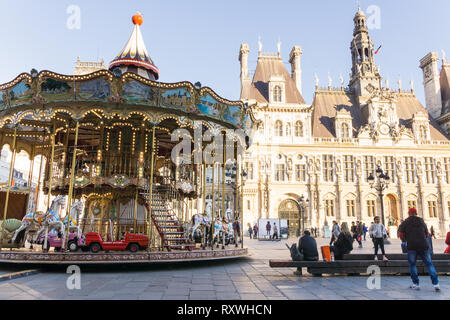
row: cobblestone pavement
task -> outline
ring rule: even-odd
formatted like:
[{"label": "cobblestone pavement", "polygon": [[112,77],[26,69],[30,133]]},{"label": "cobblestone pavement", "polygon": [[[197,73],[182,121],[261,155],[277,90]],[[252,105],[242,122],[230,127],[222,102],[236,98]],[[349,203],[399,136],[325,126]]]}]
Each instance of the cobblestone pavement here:
[{"label": "cobblestone pavement", "polygon": [[[247,238],[245,243],[249,248],[250,256],[239,260],[164,265],[136,268],[92,268],[81,272],[81,290],[67,290],[66,282],[69,276],[64,269],[45,270],[43,273],[0,283],[0,299],[129,299],[133,300],[148,299],[207,300],[211,299],[228,300],[250,300],[259,299],[264,300],[309,299],[392,300],[415,299],[450,299],[450,276],[440,276],[441,293],[434,293],[429,277],[421,277],[421,291],[409,290],[410,278],[406,276],[385,276],[381,278],[381,290],[369,290],[366,284],[368,277],[364,276],[353,277],[345,276],[326,276],[319,278],[308,276],[298,277],[293,275],[294,269],[287,268],[273,269],[268,266],[268,259],[289,258],[289,253],[284,244],[296,241],[294,239],[277,242],[250,240]],[[392,240],[392,244],[386,247],[388,253],[400,252],[400,244],[398,240]],[[367,240],[363,249],[355,248],[354,253],[372,253],[372,244]],[[445,246],[442,240],[434,240],[434,252],[443,252]],[[319,246],[327,243],[327,239],[318,239]]]}]

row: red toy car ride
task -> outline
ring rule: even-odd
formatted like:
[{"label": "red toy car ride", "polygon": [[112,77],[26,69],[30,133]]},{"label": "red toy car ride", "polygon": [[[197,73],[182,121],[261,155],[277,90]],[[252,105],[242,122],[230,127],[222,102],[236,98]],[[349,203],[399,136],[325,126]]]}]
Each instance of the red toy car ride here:
[{"label": "red toy car ride", "polygon": [[126,232],[124,240],[114,241],[104,241],[99,233],[91,232],[85,235],[85,246],[90,249],[91,252],[96,253],[102,250],[107,251],[123,251],[128,250],[133,253],[142,250],[146,249],[148,246],[148,237],[144,235],[140,235],[132,234]]}]

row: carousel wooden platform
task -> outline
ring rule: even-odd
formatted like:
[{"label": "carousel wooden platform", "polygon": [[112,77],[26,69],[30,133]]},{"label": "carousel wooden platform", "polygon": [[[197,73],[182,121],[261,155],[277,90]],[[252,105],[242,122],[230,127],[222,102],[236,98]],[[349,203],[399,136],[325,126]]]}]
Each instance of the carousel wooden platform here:
[{"label": "carousel wooden platform", "polygon": [[33,251],[15,250],[8,251],[4,250],[0,252],[0,264],[48,265],[70,265],[74,264],[81,265],[91,265],[96,264],[100,265],[111,264],[148,264],[197,261],[203,261],[225,259],[233,259],[243,257],[248,255],[248,248],[227,248],[225,249],[210,249],[202,250],[162,252],[161,251],[149,252],[145,251],[133,254],[128,252],[104,252],[100,253],[80,252],[55,252],[45,253]]}]

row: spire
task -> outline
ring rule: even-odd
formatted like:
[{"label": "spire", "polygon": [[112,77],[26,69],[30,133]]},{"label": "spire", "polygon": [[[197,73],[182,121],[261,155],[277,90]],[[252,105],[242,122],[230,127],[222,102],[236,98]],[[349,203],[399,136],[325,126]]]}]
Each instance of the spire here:
[{"label": "spire", "polygon": [[359,6],[358,9],[358,10],[353,20],[354,20],[354,36],[362,32],[368,33],[368,31],[366,23],[367,18],[363,11],[362,12]]},{"label": "spire", "polygon": [[358,96],[369,96],[374,88],[380,88],[381,84],[381,77],[379,72],[379,68],[375,65],[374,56],[374,46],[369,34],[366,23],[367,19],[365,14],[364,14],[359,7],[353,19],[354,25],[353,38],[350,47],[352,55],[352,69],[349,87],[353,89]]},{"label": "spire", "polygon": [[134,25],[133,31],[127,43],[124,48],[109,65],[109,70],[112,70],[117,67],[121,68],[122,73],[129,72],[135,73],[145,78],[152,80],[158,80],[159,76],[159,71],[150,57],[146,48],[140,28],[143,22],[143,17],[139,12],[131,18]]}]

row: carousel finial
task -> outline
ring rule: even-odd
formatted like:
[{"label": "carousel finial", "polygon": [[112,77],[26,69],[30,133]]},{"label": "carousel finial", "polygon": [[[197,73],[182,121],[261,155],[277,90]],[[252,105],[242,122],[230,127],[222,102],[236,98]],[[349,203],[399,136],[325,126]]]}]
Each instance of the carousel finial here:
[{"label": "carousel finial", "polygon": [[141,13],[139,12],[137,12],[134,16],[133,14],[132,20],[133,24],[141,26],[143,22],[143,17]]}]

